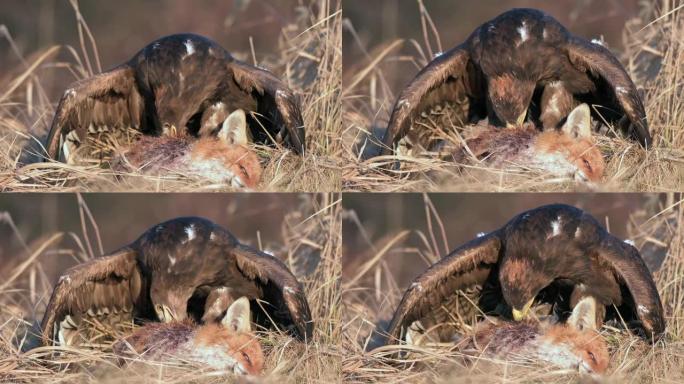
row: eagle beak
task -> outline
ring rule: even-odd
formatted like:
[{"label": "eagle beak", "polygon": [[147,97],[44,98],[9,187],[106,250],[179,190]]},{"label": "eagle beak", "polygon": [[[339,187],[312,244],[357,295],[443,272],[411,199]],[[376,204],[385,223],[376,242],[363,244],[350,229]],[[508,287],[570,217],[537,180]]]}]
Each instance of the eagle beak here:
[{"label": "eagle beak", "polygon": [[517,126],[522,126],[525,120],[526,115],[526,111],[524,111],[517,119]]},{"label": "eagle beak", "polygon": [[515,307],[512,311],[512,314],[515,321],[520,321],[526,318],[531,307],[534,301],[534,298],[527,303],[525,305],[522,310],[515,309]]}]

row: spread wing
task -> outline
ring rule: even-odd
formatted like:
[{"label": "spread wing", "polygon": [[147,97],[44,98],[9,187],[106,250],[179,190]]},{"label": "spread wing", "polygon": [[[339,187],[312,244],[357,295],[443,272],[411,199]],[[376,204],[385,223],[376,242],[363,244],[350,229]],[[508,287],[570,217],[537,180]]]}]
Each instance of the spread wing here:
[{"label": "spread wing", "polygon": [[257,112],[271,122],[266,127],[270,125],[275,128],[267,133],[278,143],[287,142],[296,153],[303,154],[305,147],[305,130],[298,97],[279,79],[271,73],[265,70],[244,64],[236,60],[230,63],[230,68],[232,69],[235,81],[240,88],[254,97],[257,103]]},{"label": "spread wing", "polygon": [[[632,137],[645,147],[650,147],[652,143],[643,103],[632,80],[615,56],[606,48],[598,44],[590,43],[578,38],[568,40],[566,51],[571,62],[578,70],[590,73],[597,87],[597,95],[600,99],[596,100],[597,104],[605,105],[617,110],[629,119],[629,131]],[[613,99],[613,105],[607,104],[604,95]]]},{"label": "spread wing", "polygon": [[[400,94],[393,108],[389,123],[383,139],[383,154],[387,155],[391,153],[396,143],[407,134],[414,119],[418,117],[420,113],[431,107],[446,101],[462,102],[468,97],[485,100],[478,84],[479,77],[478,72],[470,61],[470,56],[463,44],[440,55],[423,68],[411,82]],[[463,118],[464,124],[467,116]]]},{"label": "spread wing", "polygon": [[67,270],[60,278],[53,291],[41,324],[43,344],[49,345],[55,340],[59,331],[61,321],[68,315],[79,314],[85,314],[90,310],[96,313],[105,309],[109,313],[122,311],[131,312],[137,307],[143,304],[142,298],[146,297],[143,287],[142,275],[136,260],[136,252],[128,248],[124,248],[111,254],[96,258]]},{"label": "spread wing", "polygon": [[458,290],[462,290],[473,285],[483,285],[492,269],[499,261],[501,242],[498,230],[482,237],[473,240],[461,246],[432,266],[426,271],[415,279],[404,294],[400,303],[394,314],[388,330],[390,343],[400,340],[403,330],[439,306]]},{"label": "spread wing", "polygon": [[[139,128],[143,117],[144,103],[135,83],[134,70],[126,64],[109,71],[86,79],[75,82],[65,93],[60,100],[53,120],[46,145],[48,154],[51,158],[58,160],[64,143],[69,139],[81,143],[85,140],[89,127],[95,130],[102,127],[106,127],[110,130],[130,127]],[[76,137],[71,136],[66,138],[71,132],[75,132]]]},{"label": "spread wing", "polygon": [[313,323],[308,303],[302,285],[289,270],[285,264],[277,258],[247,246],[238,244],[232,251],[236,258],[238,268],[245,277],[255,281],[261,286],[263,293],[263,298],[273,310],[269,315],[277,321],[279,320],[292,328],[296,337],[304,341],[312,341],[313,331]]},{"label": "spread wing", "polygon": [[626,290],[631,296],[631,300],[625,300],[620,309],[625,306],[636,316],[649,340],[657,340],[661,337],[665,329],[665,320],[663,314],[663,308],[657,288],[647,267],[636,248],[613,237],[609,237],[604,241],[598,255],[611,269],[623,291],[623,299]]}]

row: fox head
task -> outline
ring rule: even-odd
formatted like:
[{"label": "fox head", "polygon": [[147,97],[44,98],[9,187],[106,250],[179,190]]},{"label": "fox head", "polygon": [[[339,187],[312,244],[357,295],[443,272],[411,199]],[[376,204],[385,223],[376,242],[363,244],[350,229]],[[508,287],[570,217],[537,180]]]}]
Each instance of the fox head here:
[{"label": "fox head", "polygon": [[191,171],[217,182],[224,182],[229,181],[232,186],[238,188],[253,188],[259,183],[262,173],[262,169],[256,154],[247,147],[249,140],[249,134],[245,112],[239,109],[230,114],[224,122],[216,137],[201,138],[192,144],[188,161]]},{"label": "fox head", "polygon": [[604,339],[597,331],[596,317],[598,312],[596,299],[592,297],[585,297],[576,304],[566,324],[552,324],[543,334],[541,351],[546,351],[549,356],[555,356],[558,365],[565,365],[569,367],[576,367],[583,373],[602,373],[606,371],[609,361],[608,349]]},{"label": "fox head", "polygon": [[263,369],[264,356],[259,342],[251,331],[250,304],[246,297],[242,297],[230,305],[225,316],[220,323],[211,323],[200,326],[197,330],[192,343],[193,353],[201,360],[209,365],[218,369],[231,370],[236,374],[243,375],[259,375]]},{"label": "fox head", "polygon": [[585,182],[597,182],[602,178],[605,166],[604,160],[591,135],[591,128],[590,111],[588,105],[582,104],[571,112],[561,130],[547,130],[538,135],[533,145],[534,157],[539,166],[555,174],[573,176],[575,180]]}]

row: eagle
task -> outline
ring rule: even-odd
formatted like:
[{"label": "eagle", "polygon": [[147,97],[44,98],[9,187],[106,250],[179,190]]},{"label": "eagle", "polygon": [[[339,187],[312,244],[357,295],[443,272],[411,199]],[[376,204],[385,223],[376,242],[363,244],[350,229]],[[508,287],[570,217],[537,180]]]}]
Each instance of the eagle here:
[{"label": "eagle", "polygon": [[64,93],[59,102],[48,136],[46,148],[50,158],[67,160],[86,140],[89,135],[132,128],[144,134],[158,136],[163,134],[180,133],[195,136],[206,136],[214,134],[231,112],[240,109],[251,112],[248,121],[254,141],[284,143],[297,153],[302,154],[305,148],[305,133],[299,100],[292,90],[269,71],[239,61],[217,43],[205,37],[192,34],[178,34],[160,38],[146,46],[127,62],[103,73],[73,83]]},{"label": "eagle", "polygon": [[633,82],[616,57],[598,42],[586,40],[572,34],[553,17],[534,9],[512,9],[481,25],[461,44],[439,55],[424,67],[400,94],[393,108],[383,140],[383,154],[390,154],[398,143],[410,131],[412,122],[423,112],[446,101],[460,106],[462,124],[488,117],[489,123],[499,126],[519,126],[524,122],[529,110],[531,119],[540,122],[544,129],[556,129],[578,104],[587,103],[595,106],[594,116],[600,121],[616,122],[644,147],[650,147],[652,142],[642,101]]},{"label": "eagle", "polygon": [[590,214],[569,205],[555,204],[539,207],[517,215],[502,227],[489,233],[483,234],[459,247],[430,267],[413,281],[405,292],[394,314],[388,329],[389,343],[400,341],[410,326],[449,302],[462,291],[479,289],[478,306],[482,312],[512,318],[517,321],[525,319],[534,303],[550,303],[561,321],[566,319],[576,304],[590,297],[597,302],[597,324],[616,318],[624,320],[632,329],[649,340],[655,341],[663,334],[665,327],[662,304],[655,284],[637,249],[607,232]]},{"label": "eagle", "polygon": [[230,304],[242,296],[250,299],[257,323],[276,325],[291,332],[299,340],[308,341],[312,339],[313,324],[308,303],[302,286],[281,260],[243,244],[227,230],[206,219],[195,217],[180,217],[155,225],[130,244],[105,256],[98,257],[67,270],[60,278],[53,291],[41,324],[41,337],[44,344],[69,344],[67,335],[77,329],[79,322],[90,319],[106,319],[108,315],[127,314],[135,320],[181,321],[190,318],[206,323],[220,321]]}]

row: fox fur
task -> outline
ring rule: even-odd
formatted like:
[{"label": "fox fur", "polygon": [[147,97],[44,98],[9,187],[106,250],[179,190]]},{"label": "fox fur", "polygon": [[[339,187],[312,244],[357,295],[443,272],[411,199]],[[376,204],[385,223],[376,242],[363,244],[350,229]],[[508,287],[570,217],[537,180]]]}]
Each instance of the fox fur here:
[{"label": "fox fur", "polygon": [[159,361],[173,359],[203,364],[219,370],[230,371],[237,375],[259,375],[263,369],[264,356],[259,342],[251,331],[249,301],[245,296],[232,303],[221,323],[196,324],[190,320],[161,323],[150,323],[138,329],[132,334],[116,342],[113,348],[121,363],[131,359],[137,359]]},{"label": "fox fur", "polygon": [[[550,318],[539,321],[532,319],[516,322],[488,319],[477,324],[472,334],[455,340],[457,349],[469,355],[476,356],[483,355],[508,360],[542,361],[562,368],[576,369],[583,373],[604,373],[608,367],[609,359],[607,344],[597,331],[595,319],[597,307],[597,301],[591,297],[585,297],[576,304],[566,323],[559,323]],[[426,345],[435,344],[434,335],[424,329],[420,321],[416,321],[409,328],[406,338],[407,345]]]},{"label": "fox fur", "polygon": [[518,166],[545,171],[559,177],[572,177],[578,181],[598,182],[602,178],[605,166],[603,157],[591,135],[590,111],[586,104],[582,104],[573,110],[562,127],[558,129],[548,129],[540,133],[531,122],[518,127],[501,129],[491,126],[487,126],[477,132],[475,136],[466,140],[466,146],[455,150],[452,159],[458,163],[464,163],[471,153],[479,160],[490,166],[501,168],[512,166]]},{"label": "fox fur", "polygon": [[160,137],[144,136],[113,160],[113,169],[120,171],[135,171],[145,174],[161,175],[171,172],[190,175],[198,175],[218,183],[225,183],[237,188],[253,188],[258,185],[263,171],[257,155],[247,146],[249,139],[245,112],[237,109],[226,118],[216,136],[205,136],[198,138],[187,136],[175,136],[172,132]]}]

